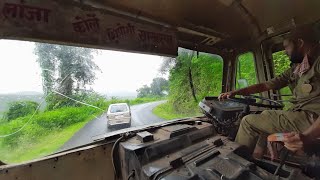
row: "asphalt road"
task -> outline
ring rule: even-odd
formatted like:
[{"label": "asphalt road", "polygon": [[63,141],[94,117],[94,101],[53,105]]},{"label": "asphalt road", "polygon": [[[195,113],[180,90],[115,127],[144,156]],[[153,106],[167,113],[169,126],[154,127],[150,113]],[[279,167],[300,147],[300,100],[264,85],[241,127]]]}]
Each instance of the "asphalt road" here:
[{"label": "asphalt road", "polygon": [[[89,122],[81,129],[78,132],[74,134],[72,138],[63,145],[58,151],[61,151],[69,149],[75,147],[87,144],[93,142],[92,137],[114,131],[119,130],[117,129],[109,129],[107,128],[107,124],[106,115],[104,114],[99,117]],[[152,113],[153,108],[165,102],[166,101],[156,101],[158,102],[154,102],[136,105],[131,106],[131,110],[132,120],[131,127],[137,127],[139,126],[151,124],[163,121],[165,121]]]}]

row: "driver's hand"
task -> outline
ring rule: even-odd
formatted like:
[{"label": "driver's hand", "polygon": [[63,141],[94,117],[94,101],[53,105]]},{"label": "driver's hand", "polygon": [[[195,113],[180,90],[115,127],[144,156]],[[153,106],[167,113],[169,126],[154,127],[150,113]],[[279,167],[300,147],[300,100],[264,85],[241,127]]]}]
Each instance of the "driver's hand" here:
[{"label": "driver's hand", "polygon": [[231,91],[229,92],[221,93],[218,97],[218,99],[219,101],[231,98],[235,96],[235,94]]},{"label": "driver's hand", "polygon": [[286,148],[290,150],[295,152],[299,150],[302,150],[304,145],[303,139],[301,134],[293,132],[292,132],[285,137],[283,141]]}]

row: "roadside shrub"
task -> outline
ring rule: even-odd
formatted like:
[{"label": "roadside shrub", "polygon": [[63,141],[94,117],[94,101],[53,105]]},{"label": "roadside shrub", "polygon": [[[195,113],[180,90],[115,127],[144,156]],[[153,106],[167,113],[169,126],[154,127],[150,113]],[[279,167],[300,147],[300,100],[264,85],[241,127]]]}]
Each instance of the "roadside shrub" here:
[{"label": "roadside shrub", "polygon": [[84,121],[86,118],[91,117],[92,119],[96,118],[93,115],[99,112],[100,112],[100,110],[90,107],[64,107],[66,108],[61,108],[56,110],[50,111],[48,111],[44,113],[39,114],[39,115],[34,117],[33,122],[38,123],[36,124],[40,126],[47,129],[54,129],[63,128],[76,123]]},{"label": "roadside shrub", "polygon": [[[79,91],[78,93],[68,96],[70,98],[67,98],[58,94],[53,94],[49,95],[46,99],[47,105],[47,110],[53,110],[66,107],[77,107],[86,106],[78,102],[74,101],[75,100],[101,108],[105,108],[107,104],[106,99],[106,98],[99,94],[91,91]],[[71,98],[73,99],[68,99]]]},{"label": "roadside shrub", "polygon": [[9,104],[9,109],[5,114],[5,119],[10,120],[17,119],[15,118],[26,116],[34,113],[37,109],[39,105],[37,102],[31,101],[16,101],[18,102],[13,102]]}]

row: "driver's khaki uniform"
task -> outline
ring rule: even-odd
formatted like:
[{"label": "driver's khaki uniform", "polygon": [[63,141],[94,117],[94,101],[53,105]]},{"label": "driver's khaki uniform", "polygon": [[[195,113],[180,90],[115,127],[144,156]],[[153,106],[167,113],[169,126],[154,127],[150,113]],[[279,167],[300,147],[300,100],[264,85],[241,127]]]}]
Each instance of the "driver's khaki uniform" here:
[{"label": "driver's khaki uniform", "polygon": [[267,135],[274,133],[289,132],[293,131],[298,132],[302,132],[308,128],[316,119],[320,113],[320,56],[309,60],[311,68],[300,77],[298,75],[293,73],[296,66],[292,67],[279,76],[265,83],[269,86],[273,88],[271,89],[277,90],[287,86],[291,89],[295,98],[293,101],[293,106],[288,111],[280,110],[266,110],[259,114],[252,114],[245,116],[242,120],[235,140],[240,144],[249,147],[252,152],[256,144],[264,148],[266,147],[266,139]]}]

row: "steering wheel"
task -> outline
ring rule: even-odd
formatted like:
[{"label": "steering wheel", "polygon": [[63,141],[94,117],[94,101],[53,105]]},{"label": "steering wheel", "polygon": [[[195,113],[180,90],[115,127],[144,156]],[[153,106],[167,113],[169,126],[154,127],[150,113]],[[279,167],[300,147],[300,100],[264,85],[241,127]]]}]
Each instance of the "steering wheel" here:
[{"label": "steering wheel", "polygon": [[[271,99],[266,98],[259,96],[254,95],[251,95],[240,98],[235,98],[235,97],[228,99],[231,101],[232,101],[248,105],[259,107],[271,108],[282,109],[284,107],[281,103]],[[260,99],[264,101],[268,101],[270,104],[257,103],[255,99]]]}]

